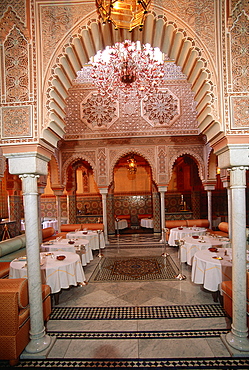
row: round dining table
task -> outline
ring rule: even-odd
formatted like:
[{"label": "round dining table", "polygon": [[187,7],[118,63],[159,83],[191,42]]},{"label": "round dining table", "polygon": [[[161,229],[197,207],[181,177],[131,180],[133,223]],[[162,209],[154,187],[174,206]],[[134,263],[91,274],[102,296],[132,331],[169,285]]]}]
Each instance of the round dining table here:
[{"label": "round dining table", "polygon": [[208,250],[202,250],[195,253],[193,260],[191,278],[192,282],[198,284],[202,284],[204,288],[212,292],[216,292],[219,290],[221,282],[232,279],[232,248],[227,248],[225,249],[221,248],[216,252],[212,252]]},{"label": "round dining table", "polygon": [[174,241],[178,240],[181,240],[188,236],[199,235],[204,235],[206,232],[206,228],[196,227],[177,227],[170,229],[169,239],[168,242],[170,246],[177,246],[176,242]]},{"label": "round dining table", "polygon": [[147,228],[151,228],[155,227],[153,225],[153,219],[147,218],[142,218],[140,221],[140,226],[143,227]]},{"label": "round dining table", "polygon": [[[41,267],[42,283],[50,286],[52,294],[58,293],[62,289],[67,289],[71,286],[84,285],[86,284],[85,280],[85,276],[79,255],[75,253],[69,252],[53,251],[55,252],[44,252],[40,253]],[[27,278],[27,261],[23,256],[14,260],[10,263],[10,267],[9,278]],[[66,259],[62,260],[58,260],[57,257],[59,255],[64,255]]]},{"label": "round dining table", "polygon": [[73,240],[66,239],[62,239],[58,240],[55,239],[47,242],[44,242],[41,246],[41,251],[46,252],[51,252],[55,251],[68,252],[77,253],[81,256],[82,266],[85,266],[93,260],[93,255],[91,247],[89,245],[89,240],[85,239]]},{"label": "round dining table", "polygon": [[214,236],[206,235],[202,235],[204,236],[195,236],[193,239],[193,236],[188,236],[183,239],[184,243],[179,247],[181,248],[180,255],[180,261],[183,263],[187,263],[188,265],[192,265],[192,263],[193,257],[195,253],[201,250],[206,250],[213,247],[220,248],[230,248],[230,242],[228,238],[221,238]]},{"label": "round dining table", "polygon": [[80,243],[79,239],[86,239],[89,241],[89,245],[93,251],[99,249],[99,239],[100,241],[100,248],[105,248],[105,243],[103,231],[98,235],[97,231],[92,231],[88,230],[86,231],[76,231],[67,233],[66,236],[67,239],[71,239],[79,242]]}]

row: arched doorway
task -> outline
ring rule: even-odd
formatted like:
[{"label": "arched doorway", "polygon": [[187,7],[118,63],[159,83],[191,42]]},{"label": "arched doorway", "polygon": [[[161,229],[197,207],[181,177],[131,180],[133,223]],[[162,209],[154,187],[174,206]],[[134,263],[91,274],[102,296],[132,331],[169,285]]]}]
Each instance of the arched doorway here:
[{"label": "arched doorway", "polygon": [[[153,217],[152,192],[153,185],[152,180],[152,172],[149,163],[141,156],[135,153],[130,153],[125,155],[119,159],[114,168],[113,181],[114,203],[114,214],[120,218],[128,219],[128,228],[119,231],[124,233],[131,232],[153,232],[152,228],[147,228],[147,230],[140,227],[140,221],[141,217]],[[129,170],[129,160],[134,158],[135,170]]]}]

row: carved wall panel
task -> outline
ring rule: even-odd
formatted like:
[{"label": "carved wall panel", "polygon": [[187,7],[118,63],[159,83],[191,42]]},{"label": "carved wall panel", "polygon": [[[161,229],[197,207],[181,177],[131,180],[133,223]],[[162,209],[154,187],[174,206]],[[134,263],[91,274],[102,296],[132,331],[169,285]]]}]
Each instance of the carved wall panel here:
[{"label": "carved wall panel", "polygon": [[112,102],[109,98],[93,92],[86,96],[86,97],[80,104],[80,116],[83,122],[85,122],[90,129],[94,130],[98,130],[102,128],[106,129],[110,127],[118,118],[119,111],[118,106],[118,102],[116,101]]},{"label": "carved wall panel", "polygon": [[32,118],[32,106],[23,106],[19,107],[2,107],[2,118],[1,116],[2,123],[2,138],[26,137],[32,135],[32,124],[31,126]]},{"label": "carved wall panel", "polygon": [[248,97],[244,96],[240,96],[236,97],[231,97],[232,120],[231,127],[232,129],[236,129],[249,128],[249,95]]},{"label": "carved wall panel", "polygon": [[245,11],[246,10],[242,10],[237,19],[235,19],[231,32],[232,41],[231,46],[232,60],[232,72],[233,76],[232,80],[233,84],[233,91],[240,92],[249,91],[249,71],[248,67],[249,63],[249,12],[247,15]]},{"label": "carved wall panel", "polygon": [[8,36],[6,41],[4,43],[4,56],[5,60],[4,64],[5,68],[5,90],[6,102],[20,102],[29,100],[29,74],[28,67],[29,69],[28,58],[28,44],[24,37],[17,28],[14,28]]}]

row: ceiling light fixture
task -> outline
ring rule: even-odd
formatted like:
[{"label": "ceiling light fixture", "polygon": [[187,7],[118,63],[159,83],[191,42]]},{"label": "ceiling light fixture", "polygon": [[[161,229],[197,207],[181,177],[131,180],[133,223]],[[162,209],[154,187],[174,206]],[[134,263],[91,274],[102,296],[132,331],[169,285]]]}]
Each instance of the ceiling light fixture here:
[{"label": "ceiling light fixture", "polygon": [[127,159],[128,165],[128,169],[130,174],[135,174],[137,170],[137,166],[136,161],[133,155],[132,154],[128,160]]},{"label": "ceiling light fixture", "polygon": [[141,47],[140,41],[132,42],[129,39],[121,43],[117,43],[111,47],[107,46],[105,50],[98,52],[95,57],[91,58],[90,62],[93,66],[91,76],[96,87],[101,95],[108,95],[116,99],[119,97],[119,92],[121,91],[123,97],[127,97],[132,92],[136,94],[139,97],[145,96],[149,93],[155,93],[164,75],[164,69],[163,54],[158,47],[153,49],[148,43]]},{"label": "ceiling light fixture", "polygon": [[116,29],[122,28],[131,31],[135,28],[139,26],[139,30],[142,31],[144,20],[151,2],[151,0],[96,0],[97,11],[104,24],[107,22],[112,23]]}]

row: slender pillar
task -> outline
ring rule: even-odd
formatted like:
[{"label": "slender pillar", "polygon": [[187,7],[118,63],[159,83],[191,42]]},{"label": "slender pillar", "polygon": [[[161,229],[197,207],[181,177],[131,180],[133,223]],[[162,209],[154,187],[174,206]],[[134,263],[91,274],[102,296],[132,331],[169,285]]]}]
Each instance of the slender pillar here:
[{"label": "slender pillar", "polygon": [[[228,226],[231,225],[232,225],[232,196],[230,187],[228,185],[227,189],[227,193],[228,209]],[[229,234],[230,241],[232,238],[232,227],[230,226],[228,230]]]},{"label": "slender pillar", "polygon": [[102,188],[101,187],[100,192],[102,196],[102,203],[103,217],[104,233],[105,243],[108,244],[109,244],[108,238],[107,227],[107,206],[106,197],[108,192],[108,188]]},{"label": "slender pillar", "polygon": [[40,220],[38,214],[38,192],[37,181],[38,175],[30,174],[24,174],[19,176],[22,180],[23,195],[24,203],[25,226],[27,261],[28,280],[30,311],[30,341],[26,347],[26,351],[29,353],[36,353],[45,350],[50,345],[51,339],[45,332],[43,317],[42,300],[42,286],[40,269],[39,232],[39,224]]},{"label": "slender pillar", "polygon": [[59,189],[54,187],[52,187],[53,192],[56,197],[56,210],[58,226],[58,232],[61,232],[61,196],[63,193],[63,189]]},{"label": "slender pillar", "polygon": [[247,323],[246,290],[246,220],[246,204],[245,200],[246,176],[246,167],[240,166],[242,167],[232,167],[230,174],[230,182],[232,205],[232,251],[233,261],[232,278],[233,284],[232,288],[233,300],[233,312],[232,329],[226,336],[227,343],[232,347],[242,352],[249,351],[249,344]]},{"label": "slender pillar", "polygon": [[163,186],[159,187],[159,188],[161,204],[161,224],[162,238],[162,242],[163,240],[163,230],[165,227],[165,192],[167,191],[167,187],[166,186]]},{"label": "slender pillar", "polygon": [[215,186],[211,185],[208,185],[204,186],[204,188],[207,192],[208,208],[208,214],[209,228],[212,229],[212,192],[215,188]]}]

